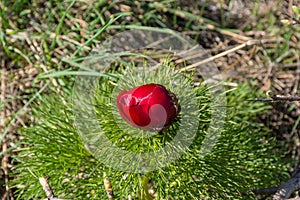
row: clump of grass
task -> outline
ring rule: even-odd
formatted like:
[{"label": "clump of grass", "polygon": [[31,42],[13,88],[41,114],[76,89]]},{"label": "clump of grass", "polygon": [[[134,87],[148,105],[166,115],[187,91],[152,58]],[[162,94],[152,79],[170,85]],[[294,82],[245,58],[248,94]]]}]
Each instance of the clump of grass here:
[{"label": "clump of grass", "polygon": [[[102,181],[109,176],[116,199],[136,198],[141,199],[164,199],[168,198],[189,199],[199,198],[204,199],[244,199],[245,195],[249,199],[255,199],[251,189],[276,185],[284,176],[285,169],[280,155],[276,150],[274,141],[267,138],[268,132],[263,125],[255,120],[256,115],[268,109],[266,105],[260,102],[254,102],[250,104],[246,100],[256,96],[247,85],[242,85],[235,90],[227,93],[227,118],[219,139],[212,152],[203,157],[201,153],[201,146],[208,129],[211,119],[211,97],[205,85],[194,86],[194,90],[200,111],[199,119],[199,127],[195,127],[197,134],[188,150],[179,158],[161,169],[145,173],[124,171],[108,166],[99,156],[95,158],[87,149],[78,132],[72,106],[74,106],[69,96],[65,95],[62,100],[54,95],[44,98],[33,107],[33,115],[36,120],[30,127],[22,129],[22,141],[23,147],[15,157],[16,164],[14,168],[15,178],[12,186],[17,189],[16,194],[18,199],[43,198],[45,194],[38,180],[39,177],[50,177],[49,182],[56,196],[68,199],[106,199],[107,195]],[[117,126],[110,122],[113,118],[109,113],[110,106],[114,99],[108,100],[116,84],[111,84],[116,80],[102,76],[97,88],[94,95],[97,112],[97,123],[103,127],[104,132],[109,138],[122,146],[128,146],[136,152],[141,146],[141,142],[134,142],[133,138],[122,136],[120,141],[120,133]],[[87,127],[88,133],[97,133],[97,129],[93,127]],[[143,148],[147,148],[146,143],[142,143]],[[152,137],[162,137],[160,134]],[[118,77],[123,77],[121,72]],[[105,148],[100,151],[105,153]]]}]

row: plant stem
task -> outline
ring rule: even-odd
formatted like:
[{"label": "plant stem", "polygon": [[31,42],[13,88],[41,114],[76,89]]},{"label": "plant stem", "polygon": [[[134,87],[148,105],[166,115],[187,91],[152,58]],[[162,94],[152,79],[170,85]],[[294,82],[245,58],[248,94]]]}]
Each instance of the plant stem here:
[{"label": "plant stem", "polygon": [[150,176],[150,172],[147,172],[144,176],[142,180],[141,198],[141,200],[153,200],[154,198],[149,194],[148,189],[148,183],[150,179],[149,176]]}]

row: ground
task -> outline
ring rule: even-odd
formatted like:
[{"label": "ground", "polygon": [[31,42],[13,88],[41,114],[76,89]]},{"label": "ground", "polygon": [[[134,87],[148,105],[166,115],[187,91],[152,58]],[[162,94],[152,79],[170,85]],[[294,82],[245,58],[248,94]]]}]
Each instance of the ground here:
[{"label": "ground", "polygon": [[[62,70],[72,67],[72,64],[62,61],[63,58],[69,58],[86,55],[93,45],[88,40],[97,34],[97,30],[106,25],[106,21],[121,12],[132,12],[112,23],[110,28],[104,31],[101,35],[97,35],[96,40],[100,41],[108,35],[115,34],[118,30],[112,25],[126,25],[130,24],[169,28],[182,32],[193,37],[198,36],[198,42],[215,57],[214,61],[224,77],[228,79],[229,87],[242,82],[252,83],[253,89],[269,95],[269,98],[280,96],[296,98],[299,94],[300,66],[300,24],[292,8],[293,5],[300,5],[300,0],[273,1],[269,0],[261,1],[219,0],[205,1],[201,0],[171,1],[156,2],[152,1],[99,1],[91,0],[86,2],[76,1],[56,2],[30,1],[15,1],[5,0],[0,3],[1,28],[0,33],[0,64],[1,88],[0,103],[1,157],[2,163],[0,173],[0,198],[5,199],[15,199],[12,192],[6,185],[10,179],[10,174],[14,165],[11,156],[19,151],[18,142],[20,135],[20,127],[27,126],[31,119],[30,112],[30,104],[42,93],[48,93],[52,92],[61,93],[68,84],[67,78],[41,77],[51,71]],[[291,170],[297,167],[300,157],[299,123],[300,119],[300,101],[283,100],[277,101],[271,100],[264,103],[272,105],[272,110],[268,115],[258,116],[272,131],[270,137],[275,136],[278,140],[278,148],[288,149],[286,157],[291,158]],[[93,14],[98,13],[98,17]]]}]

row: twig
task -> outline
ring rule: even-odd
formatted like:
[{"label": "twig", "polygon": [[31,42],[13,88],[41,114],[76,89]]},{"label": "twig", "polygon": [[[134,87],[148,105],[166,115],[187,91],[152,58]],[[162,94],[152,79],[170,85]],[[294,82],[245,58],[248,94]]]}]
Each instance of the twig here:
[{"label": "twig", "polygon": [[39,181],[42,186],[44,191],[45,191],[47,198],[48,200],[49,198],[49,200],[54,198],[54,195],[49,185],[48,180],[50,178],[46,177],[48,178],[42,178],[44,177],[40,178],[39,177]]},{"label": "twig", "polygon": [[300,171],[298,168],[298,170],[295,174],[295,175],[291,177],[288,181],[280,186],[276,193],[273,197],[273,200],[284,200],[289,198],[293,192],[294,192],[300,189]]},{"label": "twig", "polygon": [[269,42],[269,40],[248,40],[248,41],[230,49],[214,56],[212,56],[208,58],[198,62],[192,64],[181,69],[180,72],[188,70],[199,66],[215,60],[216,59],[224,56],[236,51],[244,48],[248,46],[250,46],[262,44]]},{"label": "twig", "polygon": [[296,196],[296,197],[288,199],[289,200],[300,200],[300,197],[298,196]]},{"label": "twig", "polygon": [[300,200],[300,197],[298,196],[294,198],[289,199],[289,198],[292,194],[294,192],[300,189],[300,169],[296,169],[291,178],[285,183],[278,187],[276,187],[260,189],[253,190],[253,193],[256,195],[261,195],[274,194],[272,200]]},{"label": "twig", "polygon": [[47,198],[47,200],[62,200],[64,199],[57,198],[55,197],[51,188],[48,182],[49,177],[43,178],[45,177],[41,177],[40,179],[39,177],[39,181],[42,186],[44,191],[45,191]]},{"label": "twig", "polygon": [[105,189],[107,193],[108,199],[113,200],[114,198],[114,196],[111,183],[107,177],[106,179],[105,177],[104,182]]},{"label": "twig", "polygon": [[300,101],[300,97],[298,96],[283,96],[275,95],[277,96],[273,96],[269,98],[256,98],[248,100],[249,101],[260,101],[264,102],[275,101]]},{"label": "twig", "polygon": [[[8,184],[9,178],[8,161],[9,157],[7,153],[7,144],[6,137],[3,137],[4,136],[3,134],[2,146],[3,157],[1,162],[2,166],[1,168],[2,168],[4,174],[5,188],[5,193],[2,198],[3,200],[7,198],[8,194],[9,196],[11,192],[9,189]],[[1,77],[1,93],[0,100],[3,104],[5,101],[5,97],[6,79],[7,75],[5,69],[4,69],[0,71]],[[5,109],[4,107],[0,115],[0,126],[4,127],[5,123]]]},{"label": "twig", "polygon": [[[297,92],[300,78],[300,73],[298,73],[300,72],[296,73],[296,78],[294,86],[292,92],[294,94]],[[299,71],[300,69],[300,58],[298,53],[293,49],[290,51],[295,55],[297,63],[297,71]]]},{"label": "twig", "polygon": [[269,188],[266,188],[253,190],[253,193],[256,195],[266,195],[275,194],[277,192],[278,188],[279,187],[273,187]]}]

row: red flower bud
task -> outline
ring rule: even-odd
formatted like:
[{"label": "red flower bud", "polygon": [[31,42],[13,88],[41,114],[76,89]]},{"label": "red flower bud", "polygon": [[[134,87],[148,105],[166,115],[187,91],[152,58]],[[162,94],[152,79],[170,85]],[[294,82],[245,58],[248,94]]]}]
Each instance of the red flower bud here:
[{"label": "red flower bud", "polygon": [[117,105],[121,116],[126,122],[135,127],[139,128],[143,130],[159,130],[171,124],[173,120],[177,116],[179,111],[177,103],[177,99],[173,93],[167,91],[165,87],[161,85],[152,83],[150,84],[144,85],[133,88],[128,91],[124,90],[118,95],[117,100]]}]

